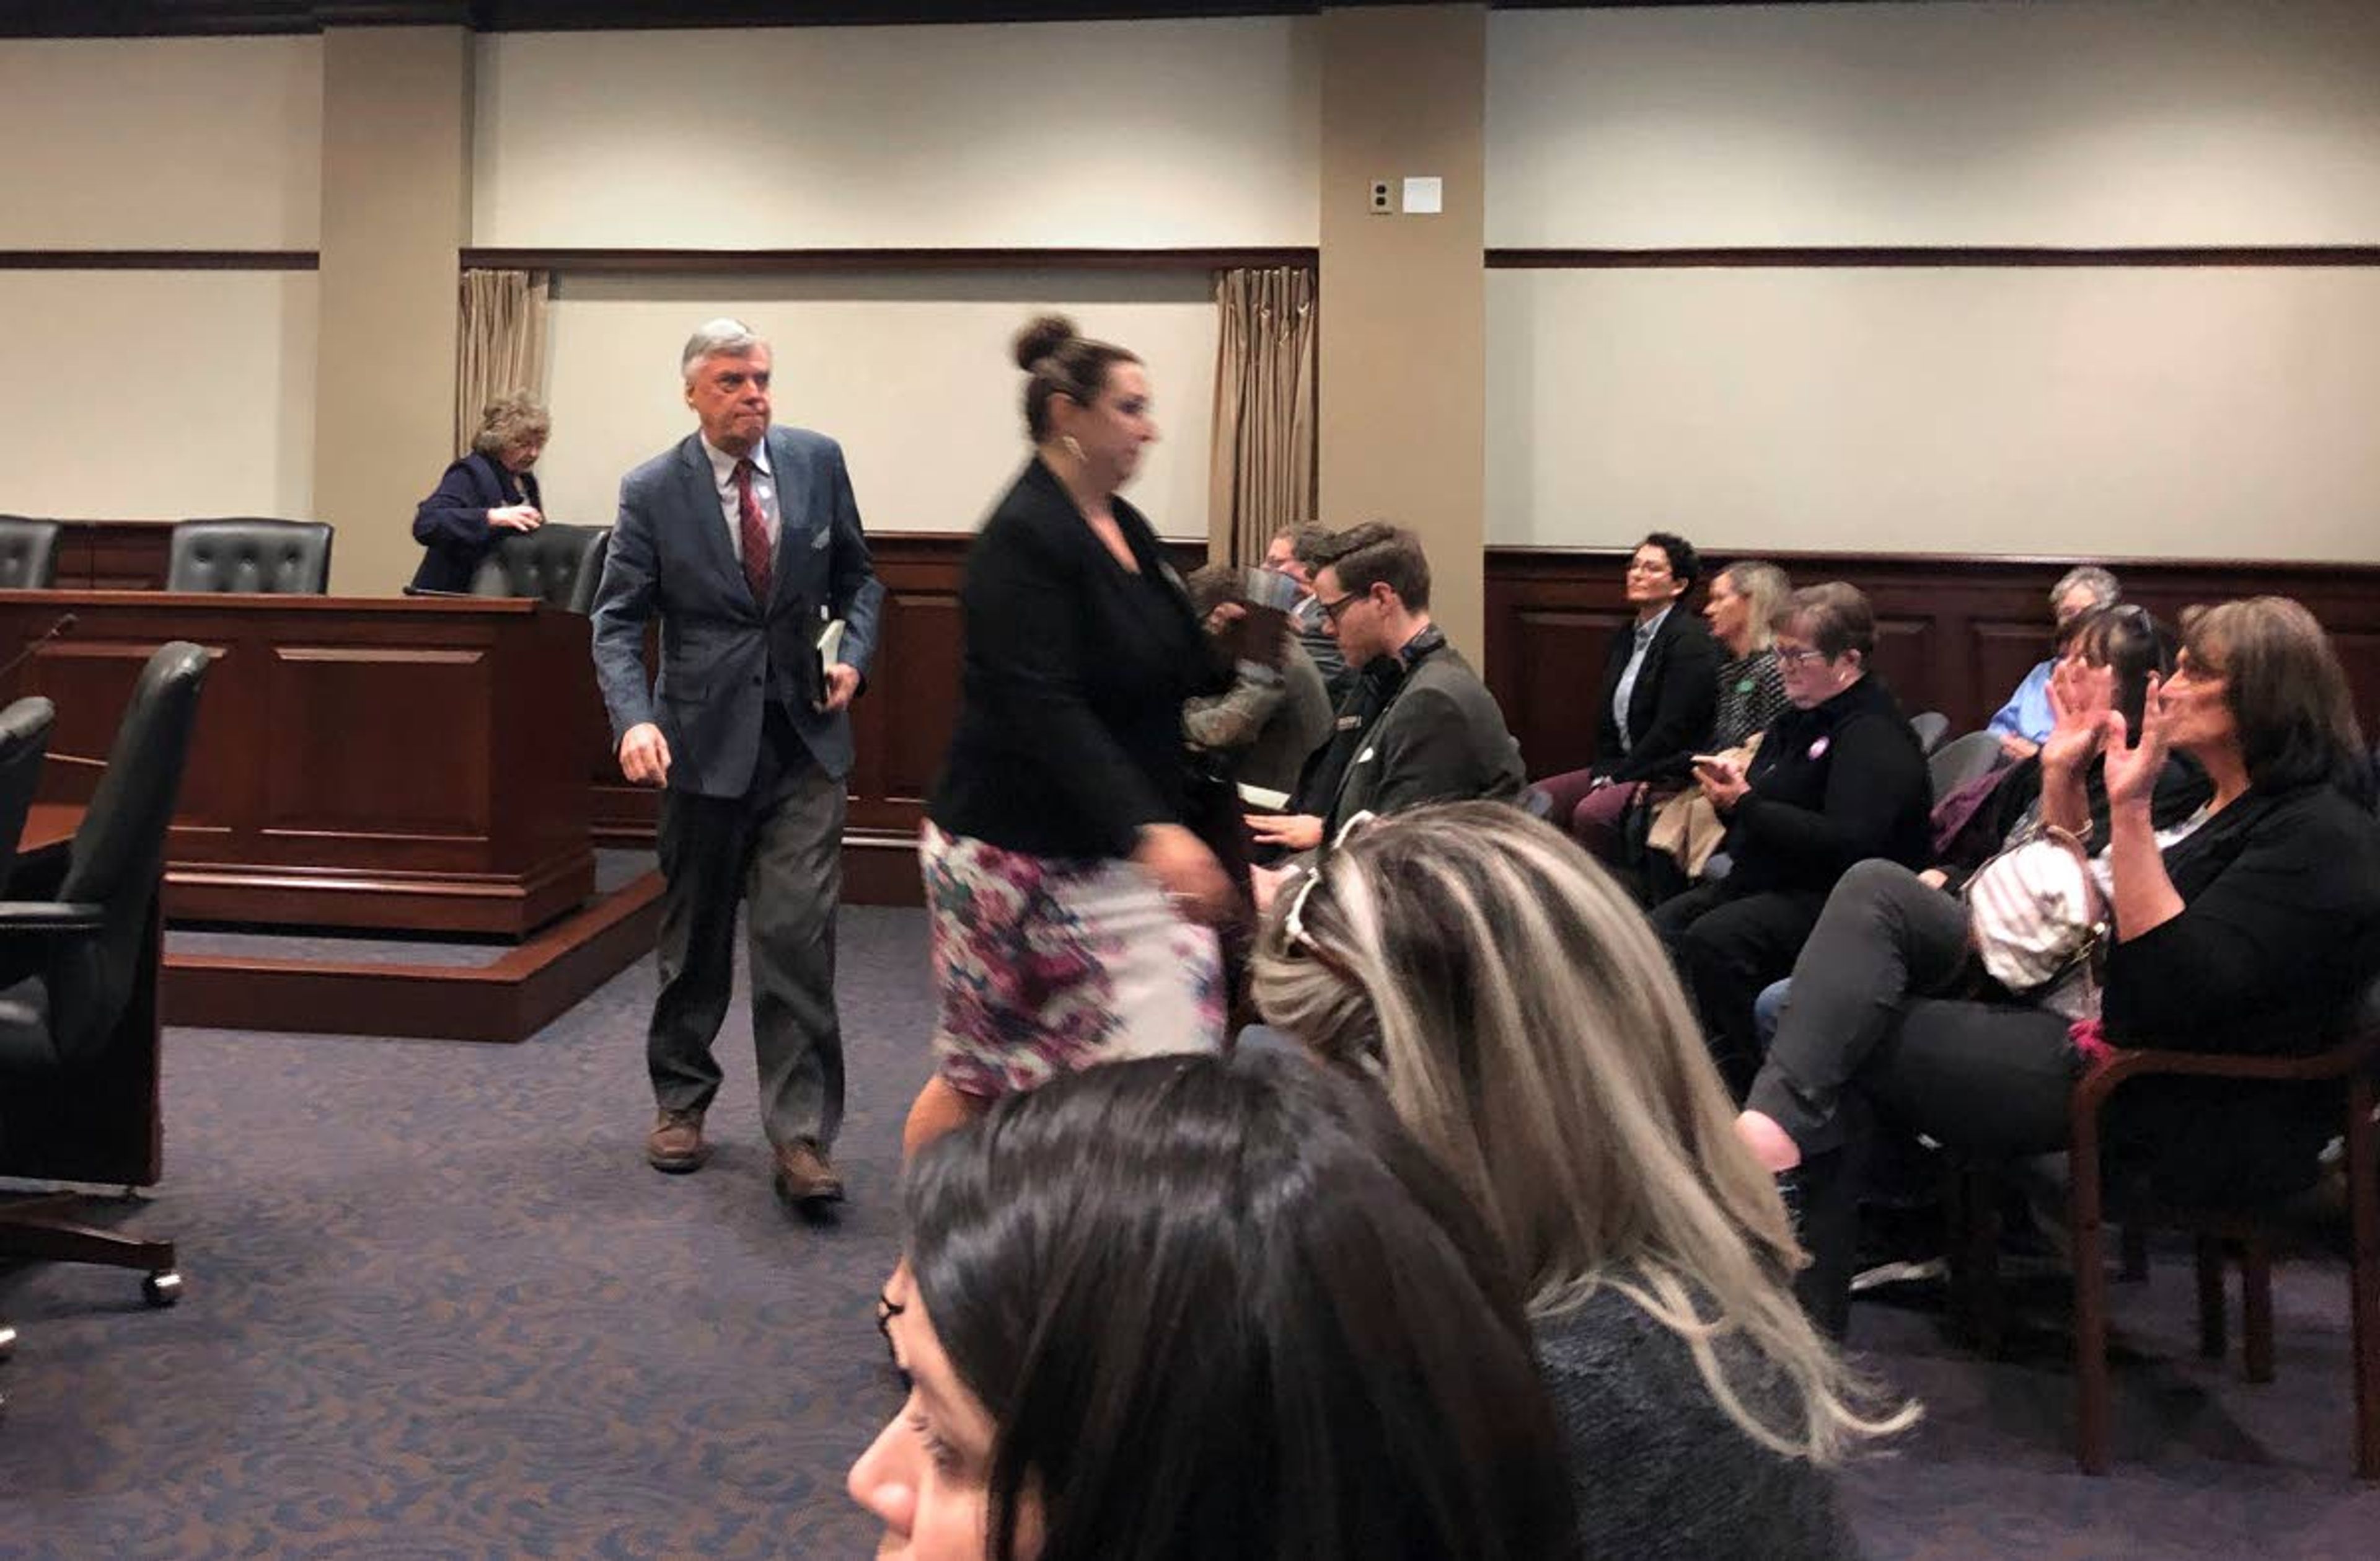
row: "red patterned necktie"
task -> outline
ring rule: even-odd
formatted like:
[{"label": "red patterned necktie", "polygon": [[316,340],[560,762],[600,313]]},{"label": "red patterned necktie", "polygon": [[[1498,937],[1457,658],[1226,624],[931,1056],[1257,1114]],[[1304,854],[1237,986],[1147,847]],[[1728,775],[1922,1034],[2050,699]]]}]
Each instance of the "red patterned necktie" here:
[{"label": "red patterned necktie", "polygon": [[739,457],[735,469],[735,479],[738,498],[740,543],[743,570],[756,603],[765,606],[769,600],[772,569],[771,552],[763,513],[753,487],[754,462]]}]

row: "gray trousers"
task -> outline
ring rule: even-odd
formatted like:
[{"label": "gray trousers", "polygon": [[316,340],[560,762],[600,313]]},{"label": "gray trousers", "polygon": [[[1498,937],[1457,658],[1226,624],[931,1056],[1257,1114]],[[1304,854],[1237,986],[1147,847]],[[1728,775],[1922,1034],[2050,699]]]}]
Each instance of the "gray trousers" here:
[{"label": "gray trousers", "polygon": [[649,1030],[647,1057],[657,1104],[670,1110],[707,1109],[722,1079],[711,1050],[733,997],[735,933],[739,901],[745,906],[755,1048],[763,1128],[772,1145],[810,1140],[824,1152],[839,1131],[844,1108],[844,1069],[835,995],[834,920],[840,896],[840,849],[846,809],[845,784],[820,770],[787,724],[771,719],[759,772],[747,798],[719,799],[665,790],[658,834],[666,893],[658,949],[661,984]]}]

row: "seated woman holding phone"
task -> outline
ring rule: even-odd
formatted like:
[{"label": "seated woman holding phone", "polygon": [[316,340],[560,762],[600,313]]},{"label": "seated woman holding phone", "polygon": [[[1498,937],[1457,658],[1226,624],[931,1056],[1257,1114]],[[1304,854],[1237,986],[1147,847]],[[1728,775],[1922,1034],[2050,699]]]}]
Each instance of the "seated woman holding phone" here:
[{"label": "seated woman holding phone", "polygon": [[1865,667],[1875,641],[1874,615],[1864,596],[1848,583],[1829,582],[1796,591],[1771,623],[1790,707],[1771,724],[1748,768],[1717,755],[1695,755],[1693,769],[1703,794],[1728,824],[1726,847],[1734,865],[1726,879],[1698,885],[1658,907],[1653,915],[1699,1013],[1706,1040],[1731,1086],[1741,1091],[1756,1064],[1753,1005],[1763,988],[1789,972],[1837,881],[1855,863],[1877,856],[1912,867],[1924,865],[1930,849],[1930,785],[1922,751],[1898,701]]},{"label": "seated woman holding phone", "polygon": [[[1765,1165],[1797,1181],[1812,1265],[1803,1297],[1821,1324],[1840,1333],[1846,1311],[1859,1161],[1879,1112],[1945,1144],[2013,1157],[2063,1147],[2071,1086],[2105,1040],[2213,1052],[2306,1055],[2329,1046],[2380,957],[2380,823],[2353,790],[2366,782],[2347,681],[2323,628],[2299,603],[2268,596],[2191,612],[2173,676],[2143,680],[2136,719],[2119,708],[2119,670],[2070,655],[2052,676],[2053,729],[2041,752],[2043,838],[1985,866],[1962,902],[1887,862],[1862,862],[1833,894],[1795,967],[1793,990],[1737,1130]],[[2336,1114],[2316,1091],[2162,1079],[2128,1086],[2109,1107],[2107,1156],[2147,1172],[2162,1195],[2183,1200],[2282,1195],[2310,1183]],[[2160,830],[2153,798],[2174,752],[2195,760],[2212,791],[2197,813]],[[2095,760],[2104,767],[2107,821],[2095,825],[2085,778]],[[1995,900],[1991,880],[2020,874],[2018,912]],[[2068,947],[2042,934],[2044,920],[2064,921],[2082,940]],[[2034,907],[2072,907],[2046,919]]]}]

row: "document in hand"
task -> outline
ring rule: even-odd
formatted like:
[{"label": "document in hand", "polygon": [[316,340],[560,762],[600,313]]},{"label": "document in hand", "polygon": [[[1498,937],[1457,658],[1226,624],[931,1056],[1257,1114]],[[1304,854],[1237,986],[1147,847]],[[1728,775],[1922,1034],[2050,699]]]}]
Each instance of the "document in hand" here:
[{"label": "document in hand", "polygon": [[816,644],[816,661],[810,686],[814,690],[814,705],[823,709],[829,687],[826,669],[842,662],[842,648],[847,627],[844,619],[834,618],[823,625]]}]

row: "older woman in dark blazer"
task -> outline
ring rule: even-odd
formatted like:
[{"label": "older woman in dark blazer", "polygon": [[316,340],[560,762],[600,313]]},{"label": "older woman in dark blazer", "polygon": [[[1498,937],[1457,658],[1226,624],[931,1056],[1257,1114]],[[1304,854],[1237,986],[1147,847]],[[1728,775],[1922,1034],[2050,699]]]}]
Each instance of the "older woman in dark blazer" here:
[{"label": "older woman in dark blazer", "polygon": [[543,523],[540,494],[531,469],[550,438],[551,420],[546,409],[528,394],[516,392],[485,406],[471,452],[448,466],[435,491],[418,506],[413,527],[414,538],[427,549],[411,585],[418,590],[468,591],[478,567],[505,533],[534,530]]},{"label": "older woman in dark blazer", "polygon": [[1702,572],[1696,550],[1682,536],[1655,531],[1637,545],[1625,578],[1625,598],[1635,615],[1633,624],[1612,637],[1595,706],[1597,726],[1595,760],[1590,767],[1536,782],[1552,799],[1550,817],[1607,862],[1616,860],[1621,820],[1643,786],[1682,787],[1687,783],[1690,757],[1709,745],[1718,700],[1720,651],[1702,619],[1680,606]]}]

